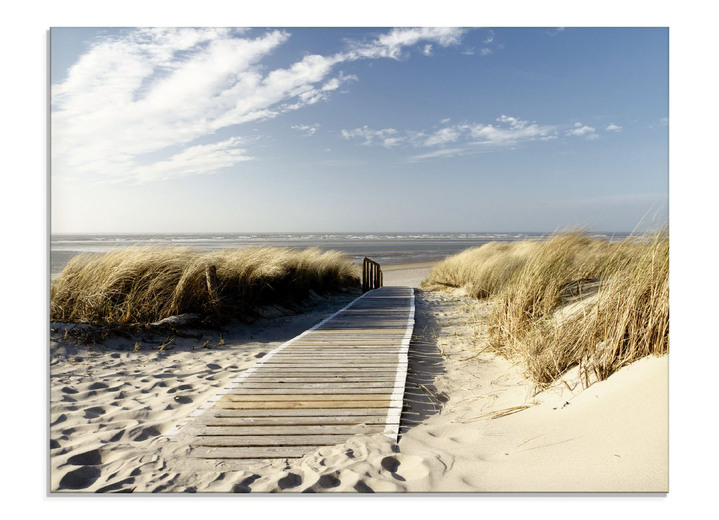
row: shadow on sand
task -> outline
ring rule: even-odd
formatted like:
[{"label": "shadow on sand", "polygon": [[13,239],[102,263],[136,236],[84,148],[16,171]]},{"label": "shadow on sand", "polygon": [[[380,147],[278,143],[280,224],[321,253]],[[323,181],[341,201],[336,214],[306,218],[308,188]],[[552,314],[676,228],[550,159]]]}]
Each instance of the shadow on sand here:
[{"label": "shadow on sand", "polygon": [[425,291],[415,288],[415,325],[408,355],[408,371],[405,390],[403,409],[400,421],[400,436],[429,417],[439,412],[447,400],[447,396],[437,390],[433,384],[436,376],[444,371],[444,361],[438,349],[437,340],[441,327],[430,307]]}]

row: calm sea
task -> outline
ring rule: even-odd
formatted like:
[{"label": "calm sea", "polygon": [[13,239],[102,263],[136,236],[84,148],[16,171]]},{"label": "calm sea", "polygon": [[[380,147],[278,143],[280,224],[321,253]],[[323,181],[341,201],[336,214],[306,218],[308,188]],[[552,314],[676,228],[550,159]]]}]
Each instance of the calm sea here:
[{"label": "calm sea", "polygon": [[[201,234],[100,234],[52,235],[50,247],[51,259],[51,274],[54,278],[74,255],[87,252],[98,253],[131,246],[189,246],[205,251],[227,248],[241,248],[255,246],[280,246],[299,249],[311,247],[344,251],[358,263],[366,256],[381,264],[394,264],[437,261],[471,247],[476,247],[492,241],[513,241],[527,239],[540,239],[546,237],[548,233],[350,233],[346,234],[298,233],[261,233],[253,234],[231,233]],[[596,233],[591,236],[613,239],[623,239],[627,233]]]}]

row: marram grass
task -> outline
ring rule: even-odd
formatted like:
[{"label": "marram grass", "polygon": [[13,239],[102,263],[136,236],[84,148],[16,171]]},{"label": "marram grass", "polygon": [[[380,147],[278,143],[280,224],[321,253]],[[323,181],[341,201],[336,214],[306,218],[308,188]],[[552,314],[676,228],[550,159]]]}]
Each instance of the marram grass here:
[{"label": "marram grass", "polygon": [[[524,241],[504,244],[492,243],[465,251],[438,264],[425,284],[428,288],[451,287],[463,288],[472,296],[492,301],[489,325],[491,347],[500,353],[523,364],[529,376],[540,386],[549,385],[570,368],[579,366],[585,377],[604,379],[623,366],[646,355],[668,353],[669,236],[665,229],[650,237],[632,237],[620,242],[591,238],[580,232],[557,233],[544,241]],[[588,281],[599,288],[593,297],[584,299],[577,312],[560,313],[570,299],[570,288],[580,287]]]},{"label": "marram grass", "polygon": [[[359,285],[358,269],[343,253],[312,248],[300,251],[276,247],[258,247],[242,249],[225,249],[207,253],[188,248],[169,247],[163,248],[134,247],[101,254],[82,254],[73,258],[51,285],[51,319],[59,321],[119,323],[148,323],[178,314],[193,313],[222,320],[252,316],[260,306],[293,304],[300,301],[312,291],[325,294]],[[210,295],[205,272],[209,266],[216,266],[217,292]]]}]

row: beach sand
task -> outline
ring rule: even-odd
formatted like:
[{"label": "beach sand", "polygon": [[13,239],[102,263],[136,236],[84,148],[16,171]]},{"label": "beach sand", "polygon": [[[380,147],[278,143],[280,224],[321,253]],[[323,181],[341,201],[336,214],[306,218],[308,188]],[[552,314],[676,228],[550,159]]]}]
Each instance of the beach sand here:
[{"label": "beach sand", "polygon": [[187,458],[188,446],[181,436],[172,441],[163,436],[224,386],[268,352],[307,329],[353,300],[359,294],[345,294],[327,299],[317,298],[300,315],[276,310],[255,324],[226,330],[198,332],[198,337],[177,337],[161,351],[160,346],[170,338],[158,333],[104,339],[88,347],[76,338],[84,333],[80,327],[66,334],[64,325],[55,324],[50,343],[49,492],[156,492],[425,492],[667,492],[668,484],[668,357],[643,359],[585,390],[572,371],[550,389],[538,394],[517,366],[483,349],[488,304],[456,294],[422,291],[418,285],[429,273],[431,263],[384,267],[385,285],[412,285],[416,289],[416,320],[399,442],[380,435],[354,438],[344,444],[323,448],[300,459],[270,461],[245,467],[198,463]]}]

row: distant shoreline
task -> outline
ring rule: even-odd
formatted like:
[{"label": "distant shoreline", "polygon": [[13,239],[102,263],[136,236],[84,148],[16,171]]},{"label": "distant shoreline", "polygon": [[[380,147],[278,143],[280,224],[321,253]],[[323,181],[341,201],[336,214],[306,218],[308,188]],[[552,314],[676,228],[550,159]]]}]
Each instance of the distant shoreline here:
[{"label": "distant shoreline", "polygon": [[[477,247],[493,241],[508,242],[526,239],[544,239],[549,233],[458,233],[258,233],[254,234],[226,233],[134,234],[52,234],[50,243],[51,277],[55,277],[73,256],[84,252],[99,253],[135,245],[146,246],[180,246],[197,248],[205,251],[260,246],[276,246],[302,249],[313,247],[344,252],[355,262],[360,262],[365,255],[383,265],[400,265],[439,261],[472,247]],[[590,236],[620,239],[627,237],[628,233],[590,233]]]}]

